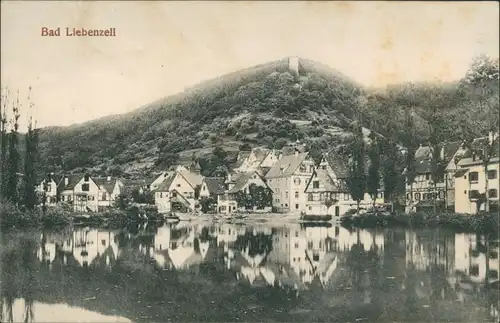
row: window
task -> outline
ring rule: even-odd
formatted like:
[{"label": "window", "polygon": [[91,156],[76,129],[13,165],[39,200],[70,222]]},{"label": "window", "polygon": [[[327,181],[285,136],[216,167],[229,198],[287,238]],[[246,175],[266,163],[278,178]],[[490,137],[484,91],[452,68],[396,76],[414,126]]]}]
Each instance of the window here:
[{"label": "window", "polygon": [[312,207],[310,206],[308,208],[310,212],[312,209]]},{"label": "window", "polygon": [[379,192],[377,195],[377,198],[381,199],[382,197],[383,199],[383,192]]},{"label": "window", "polygon": [[320,193],[320,201],[324,201],[325,199],[325,195],[322,193]]},{"label": "window", "polygon": [[300,185],[301,183],[301,182],[300,178],[295,178],[294,181],[295,186],[296,185]]},{"label": "window", "polygon": [[101,242],[102,245],[105,246],[106,246],[106,240],[102,239]]},{"label": "window", "polygon": [[489,189],[488,196],[491,198],[496,198],[498,197],[498,193],[497,189]]},{"label": "window", "polygon": [[89,191],[89,185],[88,183],[86,184],[82,184],[82,191],[87,192]]},{"label": "window", "polygon": [[479,267],[478,265],[474,265],[470,267],[469,272],[471,276],[473,276],[477,277],[479,274]]},{"label": "window", "polygon": [[65,200],[65,196],[63,196],[65,195],[61,196],[61,201],[64,201]]},{"label": "window", "polygon": [[423,194],[422,199],[425,200],[429,199],[428,198],[428,195],[430,194],[424,193]]},{"label": "window", "polygon": [[472,199],[476,199],[478,198],[480,194],[478,190],[473,190],[469,191],[469,198]]},{"label": "window", "polygon": [[350,194],[348,193],[344,193],[344,200],[349,200],[350,196]]},{"label": "window", "polygon": [[205,191],[206,189],[205,185],[204,187],[203,185],[202,190]]},{"label": "window", "polygon": [[104,193],[102,193],[102,200],[105,201],[107,200],[107,195],[104,191]]},{"label": "window", "polygon": [[467,194],[467,190],[464,190],[464,194]]},{"label": "window", "polygon": [[326,165],[323,165],[322,168],[322,170],[326,170],[327,166],[326,168]]},{"label": "window", "polygon": [[171,196],[175,198],[176,196],[177,198],[177,192],[173,191],[171,192]]},{"label": "window", "polygon": [[306,167],[302,165],[299,167],[299,172],[306,172]]},{"label": "window", "polygon": [[313,261],[317,261],[315,262],[319,261],[319,254],[314,254],[313,257]]},{"label": "window", "polygon": [[295,204],[295,209],[299,209],[299,204]]},{"label": "window", "polygon": [[411,199],[411,195],[409,192],[406,196],[407,200],[410,200]]},{"label": "window", "polygon": [[288,207],[288,205],[289,204],[285,203],[285,207]]},{"label": "window", "polygon": [[288,195],[288,191],[286,191],[285,193],[285,197],[287,200],[289,196]]},{"label": "window", "polygon": [[51,185],[48,185],[44,187],[46,192],[51,192]]},{"label": "window", "polygon": [[428,180],[430,179],[430,174],[425,174],[425,179]]},{"label": "window", "polygon": [[164,197],[161,195],[163,195],[161,191],[159,194],[159,198],[160,198]]},{"label": "window", "polygon": [[488,179],[496,179],[497,177],[497,171],[495,170],[489,170],[488,173]]},{"label": "window", "polygon": [[181,184],[177,184],[177,187],[181,187]]},{"label": "window", "polygon": [[295,198],[299,198],[299,192],[297,191],[295,191]]},{"label": "window", "polygon": [[310,192],[308,195],[308,201],[314,201],[313,196],[312,192],[311,194]]},{"label": "window", "polygon": [[415,195],[415,200],[420,200],[421,196],[421,194],[419,193],[415,193],[414,197]]},{"label": "window", "polygon": [[297,231],[295,231],[295,237],[298,237],[299,236],[299,232]]},{"label": "window", "polygon": [[472,183],[477,183],[478,181],[478,172],[471,172],[469,175],[469,182]]},{"label": "window", "polygon": [[310,241],[309,240],[307,248],[309,249],[313,249],[313,243],[314,242]]},{"label": "window", "polygon": [[294,245],[295,248],[299,248],[299,244],[296,242]]},{"label": "window", "polygon": [[439,191],[439,199],[444,199],[445,197],[445,192],[443,191]]},{"label": "window", "polygon": [[89,175],[85,175],[84,177],[84,181],[87,182],[89,182]]},{"label": "window", "polygon": [[313,188],[315,189],[319,188],[319,181],[313,181]]},{"label": "window", "polygon": [[488,278],[493,279],[497,279],[498,277],[498,271],[493,269],[490,269],[488,273]]}]

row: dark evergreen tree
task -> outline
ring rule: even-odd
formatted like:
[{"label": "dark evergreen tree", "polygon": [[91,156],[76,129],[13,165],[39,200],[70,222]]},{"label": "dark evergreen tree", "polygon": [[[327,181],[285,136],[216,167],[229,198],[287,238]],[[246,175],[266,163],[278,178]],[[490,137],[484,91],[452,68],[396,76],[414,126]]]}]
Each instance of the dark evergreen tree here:
[{"label": "dark evergreen tree", "polygon": [[368,153],[370,164],[368,169],[367,186],[367,192],[371,197],[373,201],[373,207],[375,207],[375,203],[378,193],[380,186],[380,172],[381,162],[380,151],[380,147],[377,136],[373,132],[370,134],[371,144],[369,148]]},{"label": "dark evergreen tree", "polygon": [[[25,151],[24,174],[24,204],[27,209],[32,210],[34,209],[37,203],[36,186],[36,177],[37,145],[38,138],[37,131],[33,126],[32,117],[29,118],[28,129],[27,133],[25,136],[25,145],[26,153]],[[30,100],[30,112],[33,110],[33,105]],[[31,99],[29,94],[28,99],[29,100]],[[30,90],[31,93],[31,87]]]},{"label": "dark evergreen tree", "polygon": [[382,149],[383,155],[381,163],[381,168],[384,191],[384,195],[385,201],[391,202],[391,209],[393,210],[394,202],[398,187],[400,187],[400,181],[404,181],[401,175],[401,169],[398,169],[398,162],[401,158],[401,154],[399,149],[395,142],[389,141],[385,143]]},{"label": "dark evergreen tree", "polygon": [[8,115],[7,109],[9,98],[10,92],[8,88],[3,89],[4,93],[2,93],[2,104],[0,108],[0,197],[5,197],[6,195],[7,166],[7,149],[8,145],[7,132],[7,125]]},{"label": "dark evergreen tree", "polygon": [[365,147],[362,130],[361,124],[357,123],[354,127],[354,136],[353,140],[351,144],[351,156],[349,168],[349,172],[347,180],[347,184],[349,192],[351,196],[357,203],[357,210],[359,214],[360,201],[363,200],[366,190],[365,158]]}]

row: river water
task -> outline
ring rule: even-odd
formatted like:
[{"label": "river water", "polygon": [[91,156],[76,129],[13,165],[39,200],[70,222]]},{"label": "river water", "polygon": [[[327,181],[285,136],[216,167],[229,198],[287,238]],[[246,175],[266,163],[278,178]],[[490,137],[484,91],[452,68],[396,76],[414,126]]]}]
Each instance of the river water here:
[{"label": "river water", "polygon": [[83,227],[54,231],[11,231],[1,233],[1,280],[2,322],[154,322],[181,321],[246,322],[250,321],[267,322],[280,321],[293,322],[498,322],[499,316],[499,242],[481,236],[438,230],[350,230],[337,226],[272,225],[198,224],[183,222],[175,225],[145,225],[116,230]]}]

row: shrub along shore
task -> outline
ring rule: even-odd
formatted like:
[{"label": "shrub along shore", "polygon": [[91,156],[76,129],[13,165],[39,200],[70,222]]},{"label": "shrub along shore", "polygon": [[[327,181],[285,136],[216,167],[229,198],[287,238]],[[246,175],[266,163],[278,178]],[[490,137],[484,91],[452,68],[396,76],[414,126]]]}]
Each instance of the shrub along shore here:
[{"label": "shrub along shore", "polygon": [[498,213],[483,213],[476,215],[449,213],[434,214],[428,213],[422,213],[401,214],[368,214],[357,216],[346,216],[341,219],[341,224],[346,227],[366,228],[383,227],[427,228],[444,228],[460,232],[475,232],[487,234],[493,234],[498,235],[499,231],[499,217]]},{"label": "shrub along shore", "polygon": [[130,206],[125,209],[113,209],[104,212],[90,213],[75,212],[66,206],[61,206],[49,207],[44,210],[37,208],[34,210],[24,210],[11,203],[5,202],[0,202],[1,228],[25,228],[45,226],[45,227],[84,224],[100,225],[119,226],[123,226],[132,223],[144,222],[146,219],[143,215],[147,214],[147,220],[152,221],[156,221],[162,219],[155,210],[147,208],[134,206]]}]

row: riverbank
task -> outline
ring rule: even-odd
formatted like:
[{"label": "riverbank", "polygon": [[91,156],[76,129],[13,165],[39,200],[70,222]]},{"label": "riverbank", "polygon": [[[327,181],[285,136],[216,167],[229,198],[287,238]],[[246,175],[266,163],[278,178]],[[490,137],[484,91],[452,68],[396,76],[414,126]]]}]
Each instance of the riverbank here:
[{"label": "riverbank", "polygon": [[499,215],[491,213],[487,214],[475,215],[448,213],[437,214],[423,213],[414,213],[410,214],[381,215],[369,214],[355,216],[348,216],[342,217],[341,222],[342,226],[347,227],[364,228],[387,227],[424,228],[434,228],[436,227],[445,228],[459,232],[475,232],[487,234],[494,234],[498,235],[499,231]]}]

